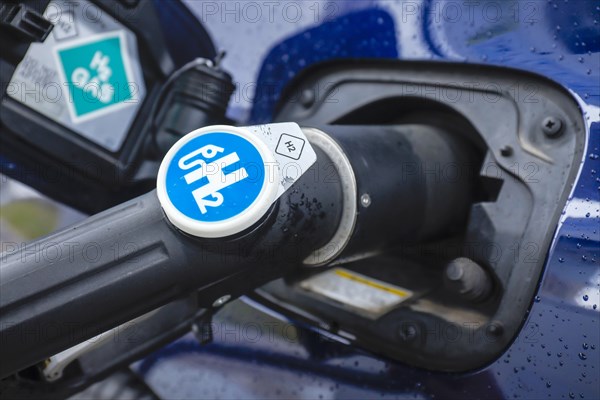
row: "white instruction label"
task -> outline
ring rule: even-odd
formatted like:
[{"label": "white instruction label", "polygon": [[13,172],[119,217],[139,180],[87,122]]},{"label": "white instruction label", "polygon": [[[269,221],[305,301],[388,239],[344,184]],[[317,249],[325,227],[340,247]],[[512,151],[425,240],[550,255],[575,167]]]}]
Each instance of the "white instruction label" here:
[{"label": "white instruction label", "polygon": [[280,185],[275,201],[286,191],[316,162],[317,156],[300,127],[295,123],[277,123],[275,124],[252,126],[245,128],[249,130],[268,146],[274,156],[279,168]]},{"label": "white instruction label", "polygon": [[406,300],[411,298],[413,294],[410,290],[386,283],[344,268],[334,268],[306,279],[299,284],[302,289],[326,298],[341,306],[364,316],[375,319],[388,312]]}]

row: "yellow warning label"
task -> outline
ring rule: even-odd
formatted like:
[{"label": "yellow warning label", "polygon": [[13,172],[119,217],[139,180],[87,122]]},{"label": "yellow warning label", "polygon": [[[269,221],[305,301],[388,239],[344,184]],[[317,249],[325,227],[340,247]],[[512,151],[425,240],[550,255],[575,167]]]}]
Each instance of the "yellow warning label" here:
[{"label": "yellow warning label", "polygon": [[335,268],[319,274],[314,275],[300,283],[300,287],[312,293],[325,298],[339,305],[371,318],[376,318],[384,314],[411,297],[413,293],[406,289],[380,281],[344,268]]},{"label": "yellow warning label", "polygon": [[379,289],[395,294],[402,297],[407,297],[411,295],[411,293],[407,291],[402,290],[398,288],[372,279],[352,272],[351,271],[339,268],[334,269],[334,273],[344,278],[350,279],[357,282]]}]

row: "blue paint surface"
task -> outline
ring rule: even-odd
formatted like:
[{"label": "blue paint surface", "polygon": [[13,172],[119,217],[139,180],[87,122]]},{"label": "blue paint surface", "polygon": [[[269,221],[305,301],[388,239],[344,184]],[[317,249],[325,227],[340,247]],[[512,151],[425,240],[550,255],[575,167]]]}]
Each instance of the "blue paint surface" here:
[{"label": "blue paint surface", "polygon": [[[281,316],[269,321],[283,333],[291,327],[298,333],[294,340],[273,340],[266,330],[258,339],[239,334],[272,311],[264,309],[265,314],[240,317],[225,316],[216,322],[219,329],[212,344],[201,346],[188,336],[150,357],[140,364],[148,382],[161,393],[172,397],[319,398],[436,398],[485,399],[600,398],[600,163],[600,5],[594,1],[559,0],[541,1],[394,1],[359,0],[355,1],[334,1],[338,11],[335,17],[285,35],[279,33],[277,24],[260,26],[272,33],[272,41],[256,43],[251,35],[236,38],[249,48],[269,48],[256,77],[257,85],[269,88],[257,94],[250,118],[253,122],[270,120],[282,89],[305,68],[317,62],[335,59],[378,58],[419,59],[490,64],[522,69],[544,75],[570,90],[580,103],[588,137],[587,147],[580,174],[556,232],[539,287],[521,332],[510,347],[493,364],[467,374],[449,374],[420,370],[314,335],[297,321],[287,321]],[[235,65],[230,72],[247,70],[249,65]]]},{"label": "blue paint surface", "polygon": [[284,87],[302,70],[318,62],[338,58],[351,58],[355,59],[368,58],[398,58],[394,21],[388,13],[376,8],[353,12],[331,20],[300,33],[277,44],[268,54],[264,60],[257,79],[257,90],[254,100],[251,116],[251,121],[255,123],[271,121],[273,109]]},{"label": "blue paint surface", "polygon": [[[202,346],[189,335],[147,358],[137,366],[150,385],[166,398],[238,398],[241,392],[244,398],[421,398],[490,399],[600,398],[600,221],[599,217],[600,195],[600,6],[597,1],[576,0],[524,1],[414,1],[341,0],[332,2],[338,11],[334,17],[282,35],[277,23],[260,25],[248,23],[248,33],[235,38],[258,53],[268,50],[257,68],[256,87],[269,88],[257,93],[250,117],[251,121],[268,121],[284,87],[305,68],[320,61],[363,58],[419,59],[490,64],[521,69],[544,75],[570,90],[580,102],[588,136],[587,148],[578,178],[549,252],[541,281],[520,335],[497,361],[479,370],[464,374],[449,374],[419,370],[313,334],[301,323],[265,317],[269,310],[257,315],[245,310],[248,317],[235,319],[230,315],[219,317],[214,343]],[[186,49],[199,49],[199,35],[182,33],[182,24],[169,19],[174,35],[169,42],[182,60],[187,57]],[[248,333],[265,321],[279,331],[274,340],[267,330],[257,337]],[[256,41],[251,31],[269,29],[271,42]],[[240,63],[229,70],[234,77],[251,66]],[[0,162],[16,171],[19,166],[5,156]],[[293,332],[296,336],[288,341],[282,333]],[[164,5],[177,3],[155,0]],[[201,2],[189,2],[192,8]]]}]

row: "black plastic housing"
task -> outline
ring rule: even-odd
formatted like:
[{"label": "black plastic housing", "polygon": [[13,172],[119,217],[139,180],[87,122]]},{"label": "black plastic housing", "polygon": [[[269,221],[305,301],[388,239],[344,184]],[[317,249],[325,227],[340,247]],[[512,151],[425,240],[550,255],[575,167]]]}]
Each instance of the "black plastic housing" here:
[{"label": "black plastic housing", "polygon": [[[215,301],[226,294],[235,298],[298,267],[311,252],[327,243],[337,228],[340,219],[341,185],[314,178],[316,174],[309,170],[277,202],[266,217],[258,225],[233,237],[218,239],[201,239],[184,234],[168,223],[154,191],[103,212],[73,226],[27,245],[4,248],[0,261],[0,342],[2,346],[0,378],[8,375],[197,290],[198,294],[198,307],[211,309]],[[315,148],[318,159],[312,170],[330,162],[324,153]]]},{"label": "black plastic housing", "polygon": [[[195,57],[214,58],[216,54],[213,44],[201,25],[178,0],[164,4],[152,1],[127,1],[92,0],[95,5],[133,32],[136,36],[146,91],[146,95],[127,133],[125,141],[118,151],[112,152],[96,144],[56,122],[49,119],[6,95],[6,86],[26,51],[29,43],[21,41],[10,35],[3,35],[0,44],[3,50],[0,56],[0,66],[2,85],[0,109],[0,172],[24,183],[61,202],[88,213],[95,213],[151,190],[155,171],[147,173],[139,171],[151,140],[151,112],[162,85],[170,74],[184,62]],[[202,46],[189,46],[185,61],[179,55],[173,56],[168,46],[172,45],[169,32],[165,33],[161,19],[173,12],[173,8],[177,9],[179,21],[178,29],[187,29],[188,37],[195,36],[194,41],[205,41]],[[25,0],[24,4],[43,14],[47,1]]]},{"label": "black plastic housing", "polygon": [[[94,216],[72,227],[22,247],[5,248],[0,261],[0,339],[4,347],[0,376],[7,375],[194,291],[198,290],[198,307],[212,309],[215,301],[225,295],[236,297],[277,278],[295,273],[316,250],[329,244],[343,217],[345,187],[331,156],[318,146],[313,146],[318,160],[283,195],[257,225],[232,237],[216,239],[201,239],[182,233],[171,225],[164,215],[154,191]],[[424,179],[423,173],[410,170],[404,182],[394,182],[395,176],[402,174],[403,164],[393,163],[399,157],[410,166],[432,159],[438,162],[468,162],[473,151],[459,141],[453,140],[442,130],[420,126],[351,128],[322,126],[351,159],[359,194],[369,193],[373,201],[373,206],[343,218],[353,218],[355,227],[341,257],[359,258],[414,239],[413,230],[419,229],[418,239],[446,234],[465,219],[473,188],[471,176],[464,176],[451,186]],[[432,206],[430,193],[447,196],[455,186],[462,190],[441,207],[435,218],[429,219],[427,210]],[[403,207],[393,207],[394,198],[403,203]]]},{"label": "black plastic housing", "polygon": [[[281,312],[374,352],[426,369],[450,371],[464,371],[480,368],[498,358],[520,330],[536,289],[559,217],[577,173],[585,144],[585,125],[578,105],[564,88],[545,78],[528,72],[481,65],[424,62],[366,61],[328,62],[307,69],[290,84],[280,100],[276,121],[294,120],[305,126],[337,125],[336,129],[352,131],[354,126],[401,126],[419,124],[443,130],[458,140],[470,142],[478,155],[471,169],[475,174],[475,188],[467,218],[450,233],[419,242],[419,229],[413,229],[414,240],[376,257],[346,262],[344,267],[362,274],[413,291],[413,297],[375,320],[348,311],[343,304],[313,296],[299,286],[302,281],[316,272],[306,272],[274,282],[258,290],[252,298]],[[468,301],[444,283],[444,271],[449,262],[459,257],[467,257],[482,267],[489,278],[490,292],[484,300]],[[549,116],[562,121],[563,130],[558,135],[546,135],[542,122]],[[456,193],[432,198],[442,208]],[[307,92],[316,101],[304,104],[296,100]],[[406,199],[396,199],[397,207],[407,207]],[[353,162],[361,163],[361,153],[352,155]],[[386,208],[393,209],[392,199],[387,199]]]}]

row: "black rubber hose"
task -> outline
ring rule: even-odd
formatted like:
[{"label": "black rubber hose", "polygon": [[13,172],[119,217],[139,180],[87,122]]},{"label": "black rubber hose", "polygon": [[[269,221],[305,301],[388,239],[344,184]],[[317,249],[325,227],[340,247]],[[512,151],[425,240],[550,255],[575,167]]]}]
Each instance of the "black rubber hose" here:
[{"label": "black rubber hose", "polygon": [[[154,191],[99,214],[61,232],[49,236],[22,248],[16,245],[0,255],[0,376],[1,378],[198,289],[201,306],[210,307],[215,300],[226,294],[236,297],[289,272],[300,265],[315,250],[327,244],[338,228],[342,216],[343,190],[330,158],[316,147],[317,161],[276,203],[266,217],[256,226],[234,238],[211,240],[193,238],[178,231],[166,220]],[[339,126],[320,127],[339,143],[352,165],[358,189],[356,201],[358,206],[354,229],[342,256],[351,256],[380,249],[392,244],[418,241],[454,232],[462,226],[467,215],[473,190],[472,177],[467,170],[473,167],[469,146],[445,132],[431,127],[414,125],[357,127]],[[456,166],[467,169],[457,175]]]},{"label": "black rubber hose", "polygon": [[[281,198],[260,225],[238,237],[221,240],[204,240],[188,236],[171,226],[164,215],[154,191],[94,216],[78,224],[23,247],[4,245],[6,251],[0,256],[0,377],[10,374],[167,303],[194,290],[200,289],[201,304],[209,308],[218,297],[229,294],[235,297],[284,274],[300,264],[314,249],[324,245],[333,235],[340,219],[341,189],[339,185],[326,184],[314,178],[317,174],[307,172]],[[316,148],[318,161],[313,168],[327,163],[327,156]]]}]

